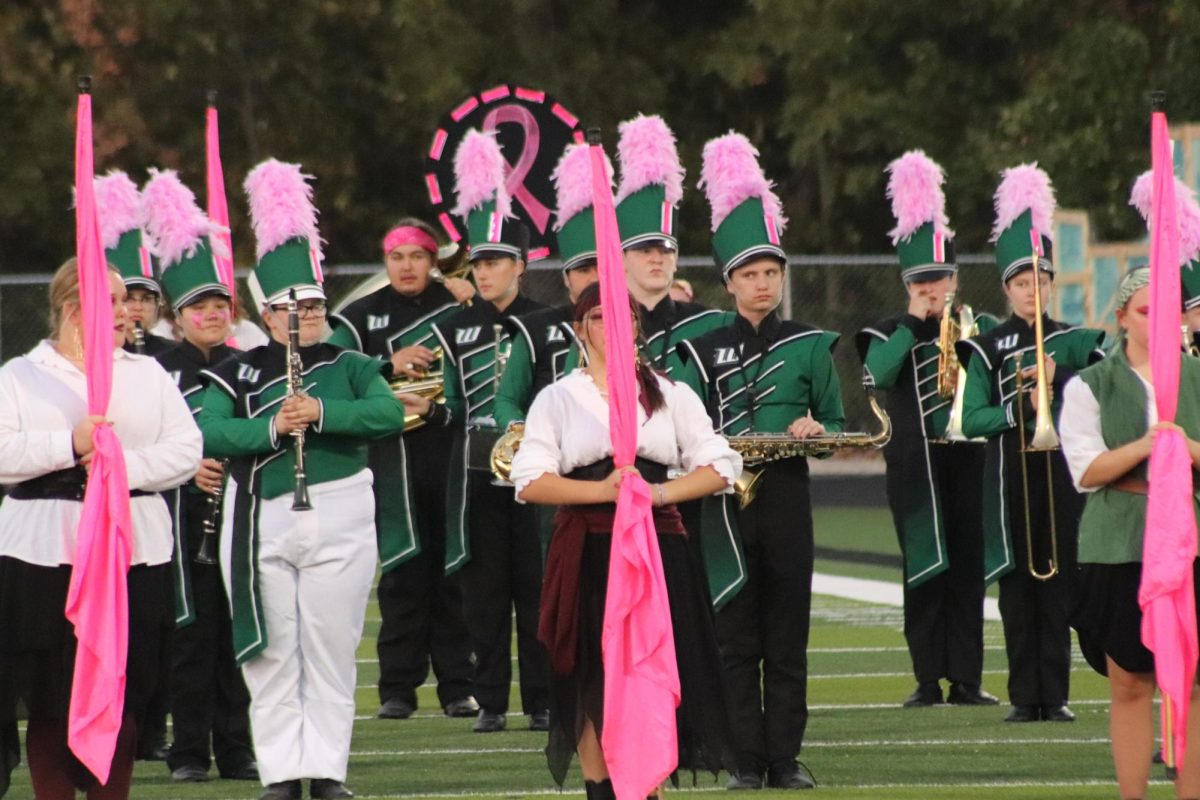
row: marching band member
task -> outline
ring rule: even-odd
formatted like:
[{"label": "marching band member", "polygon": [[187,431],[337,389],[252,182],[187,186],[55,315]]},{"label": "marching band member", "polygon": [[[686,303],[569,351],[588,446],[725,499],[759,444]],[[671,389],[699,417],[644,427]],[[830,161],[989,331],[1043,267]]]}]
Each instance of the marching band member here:
[{"label": "marching band member", "polygon": [[[139,728],[159,679],[172,618],[168,604],[172,542],[170,517],[160,493],[194,476],[202,448],[199,433],[174,383],[155,361],[121,350],[126,324],[124,283],[115,268],[108,272],[113,302],[114,342],[112,394],[105,419],[88,415],[77,260],[72,257],[58,269],[50,283],[51,338],[0,368],[0,481],[8,487],[0,508],[0,731],[14,730],[18,703],[28,711],[26,743],[33,792],[45,800],[74,800],[78,786],[92,800],[128,797]],[[93,442],[92,429],[108,420],[122,445],[131,495],[132,555],[128,578],[129,632],[123,719],[107,784],[101,786],[67,748],[67,725],[76,650],[75,630],[64,615]],[[5,768],[0,775],[0,795],[4,795],[15,759],[2,752]]]},{"label": "marching band member", "polygon": [[[172,635],[169,692],[173,739],[166,761],[173,780],[183,782],[205,781],[214,756],[221,778],[259,780],[251,743],[248,709],[250,697],[233,655],[228,599],[217,562],[201,555],[206,525],[220,525],[214,510],[218,505],[224,477],[222,462],[210,457],[203,460],[193,482],[165,495],[172,513],[175,549],[172,565],[176,629]],[[220,241],[218,229],[196,205],[194,196],[173,171],[153,172],[142,193],[147,238],[161,268],[161,282],[182,331],[184,339],[156,357],[176,383],[195,418],[200,414],[203,387],[198,374],[234,354],[225,342],[230,332],[231,298],[217,271],[211,243]]]},{"label": "marching band member", "polygon": [[[202,373],[209,381],[200,418],[207,456],[229,459],[221,549],[222,568],[232,607],[234,651],[251,694],[251,723],[265,800],[300,798],[303,778],[310,779],[310,798],[351,798],[345,782],[355,708],[356,653],[377,558],[372,477],[367,458],[368,440],[401,432],[405,414],[383,378],[381,361],[321,343],[325,316],[316,215],[309,186],[297,165],[270,160],[259,165],[245,178],[259,261],[250,281],[273,341],[241,353]],[[295,297],[298,332],[294,349],[289,337],[289,293]]]},{"label": "marching band member", "polygon": [[[730,694],[730,711],[738,762],[728,789],[773,788],[802,789],[816,786],[810,771],[797,761],[807,724],[807,651],[814,552],[807,460],[795,456],[766,465],[755,503],[737,512],[708,505],[705,509],[703,550],[717,612],[717,632]],[[714,257],[738,311],[732,324],[682,342],[679,351],[686,362],[684,378],[704,399],[715,429],[726,436],[750,433],[789,433],[798,439],[841,430],[844,419],[839,385],[831,354],[839,335],[779,317],[787,259],[779,241],[785,224],[781,206],[757,161],[757,152],[744,136],[733,132],[705,144],[702,183],[712,209]],[[736,530],[727,524],[719,535],[710,535],[713,525],[736,516]]]},{"label": "marching band member", "polygon": [[[941,360],[939,346],[946,306],[958,289],[952,232],[945,217],[942,168],[917,149],[890,163],[888,191],[897,224],[890,234],[898,252],[908,303],[906,313],[885,318],[860,331],[856,339],[867,385],[888,391],[888,411],[894,434],[885,449],[888,497],[904,563],[904,602],[905,634],[917,683],[917,689],[903,702],[906,707],[940,704],[991,705],[999,701],[981,688],[983,661],[983,532],[980,511],[984,454],[981,444],[947,436],[954,398],[939,394]],[[974,317],[978,330],[987,331],[997,323],[989,314]],[[945,679],[951,684],[945,698],[939,681]]]},{"label": "marching band member", "polygon": [[[376,518],[382,574],[376,591],[382,620],[376,644],[379,663],[380,719],[408,719],[418,706],[417,689],[425,682],[432,664],[441,708],[450,717],[474,717],[480,709],[472,697],[470,645],[463,615],[460,577],[445,574],[447,481],[453,435],[448,428],[424,424],[412,431],[371,444],[370,463],[375,479]],[[350,304],[330,318],[334,331],[328,343],[389,361],[393,375],[418,380],[430,374],[444,373],[444,360],[433,349],[438,345],[432,326],[455,315],[476,292],[468,280],[452,277],[435,280],[439,249],[434,228],[419,219],[405,217],[384,236],[383,247],[388,284]]]},{"label": "marching band member", "polygon": [[505,729],[512,672],[511,645],[513,612],[515,607],[521,703],[532,730],[547,730],[549,722],[545,656],[536,639],[542,560],[534,510],[517,504],[509,488],[493,484],[489,461],[491,449],[499,433],[494,402],[511,339],[504,328],[507,319],[543,308],[519,293],[528,254],[528,228],[510,216],[510,200],[504,189],[504,160],[495,137],[472,130],[466,134],[455,156],[457,214],[465,216],[478,299],[472,306],[433,326],[445,355],[445,406],[404,399],[408,410],[426,414],[431,424],[452,425],[458,438],[448,478],[447,573],[462,569],[464,613],[475,656],[474,695],[481,709],[472,729],[483,734]]},{"label": "marching band member", "polygon": [[[1055,202],[1049,177],[1033,163],[1007,169],[995,197],[997,218],[992,234],[1004,289],[1013,313],[1005,323],[957,345],[958,357],[968,370],[963,409],[963,434],[968,437],[988,436],[983,477],[984,582],[1000,581],[1000,607],[1009,666],[1008,693],[1012,707],[1005,719],[1010,722],[1074,721],[1068,705],[1071,645],[1068,619],[1071,582],[1075,568],[1076,531],[1083,498],[1073,489],[1061,452],[1021,454],[1023,444],[1032,440],[1037,415],[1036,392],[1017,392],[1017,372],[1026,385],[1036,384],[1036,304],[1049,308],[1053,277],[1052,224]],[[1072,327],[1042,313],[1051,422],[1059,418],[1063,385],[1075,372],[1102,358],[1103,331]],[[1038,277],[1032,272],[1035,253],[1038,261]],[[1024,418],[1024,434],[1018,427]]]}]

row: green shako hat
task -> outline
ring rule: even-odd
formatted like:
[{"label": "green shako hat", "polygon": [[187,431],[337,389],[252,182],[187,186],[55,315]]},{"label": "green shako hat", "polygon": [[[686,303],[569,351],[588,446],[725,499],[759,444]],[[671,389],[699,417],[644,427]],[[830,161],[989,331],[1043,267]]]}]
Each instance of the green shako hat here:
[{"label": "green shako hat", "polygon": [[465,219],[469,246],[469,260],[474,261],[485,258],[508,257],[527,261],[529,242],[529,229],[512,215],[511,200],[505,188],[504,157],[496,137],[471,128],[464,136],[455,153],[454,162],[456,205],[452,212]]},{"label": "green shako hat", "polygon": [[1047,174],[1033,162],[1004,170],[994,199],[996,216],[991,238],[995,245],[995,257],[1004,283],[1022,271],[1032,268],[1033,254],[1039,255],[1039,269],[1054,275],[1052,258],[1053,218],[1056,206],[1052,184]]},{"label": "green shako hat", "polygon": [[[591,160],[589,149],[585,144],[568,144],[552,176],[557,193],[556,230],[559,253],[564,271],[596,264],[597,260],[592,189]],[[609,176],[610,188],[613,171],[611,163],[605,155],[605,165]]]},{"label": "green shako hat", "polygon": [[257,264],[248,281],[252,294],[260,305],[275,305],[285,301],[290,289],[295,289],[297,299],[325,298],[321,265],[322,258],[317,222],[317,211],[312,201],[312,189],[308,181],[312,177],[302,173],[300,165],[269,159],[254,168],[246,177],[244,184],[249,200],[250,215],[256,239]]},{"label": "green shako hat", "polygon": [[685,171],[680,162],[674,135],[661,116],[638,116],[619,125],[618,159],[620,166],[620,183],[615,197],[618,226],[624,250],[651,244],[659,244],[674,250],[678,249],[677,234],[678,205],[682,198]]},{"label": "green shako hat", "polygon": [[760,257],[771,257],[786,265],[787,257],[781,246],[781,237],[787,223],[780,201],[758,163],[758,151],[743,134],[733,132],[706,142],[703,151],[703,164],[699,186],[704,190],[711,208],[714,258],[724,281],[737,268]]},{"label": "green shako hat", "polygon": [[141,198],[136,184],[122,171],[114,170],[103,176],[94,179],[95,198],[107,261],[118,268],[127,288],[143,288],[158,294],[161,290],[155,276],[154,264],[149,249],[143,240]]},{"label": "green shako hat", "polygon": [[230,298],[230,292],[220,279],[213,255],[213,244],[222,240],[216,235],[225,229],[212,222],[198,206],[191,190],[184,186],[174,170],[159,171],[151,169],[150,178],[143,190],[142,201],[146,231],[153,252],[162,268],[161,280],[168,300],[176,311],[207,296],[214,295]]},{"label": "green shako hat", "polygon": [[[1178,224],[1180,230],[1181,290],[1183,309],[1188,310],[1200,306],[1200,205],[1193,190],[1179,178],[1174,177]],[[1138,210],[1149,227],[1151,223],[1151,213],[1153,193],[1153,180],[1152,171],[1146,171],[1136,179],[1131,191],[1130,204]]]},{"label": "green shako hat", "polygon": [[897,224],[889,233],[899,258],[902,278],[905,282],[931,281],[954,274],[957,270],[953,241],[953,231],[949,229],[943,190],[944,174],[942,168],[921,150],[912,150],[890,163],[886,169],[889,174],[887,192]]}]

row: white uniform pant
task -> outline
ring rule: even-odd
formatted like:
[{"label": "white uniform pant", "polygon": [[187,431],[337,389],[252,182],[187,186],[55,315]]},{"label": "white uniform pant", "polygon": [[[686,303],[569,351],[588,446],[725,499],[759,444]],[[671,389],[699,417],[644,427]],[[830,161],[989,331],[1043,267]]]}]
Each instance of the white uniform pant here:
[{"label": "white uniform pant", "polygon": [[355,713],[356,655],[377,559],[371,472],[366,470],[349,478],[310,486],[311,511],[291,511],[291,494],[261,502],[258,566],[268,643],[262,654],[243,665],[243,673],[252,698],[250,712],[255,750],[263,785],[305,777],[345,780]]}]

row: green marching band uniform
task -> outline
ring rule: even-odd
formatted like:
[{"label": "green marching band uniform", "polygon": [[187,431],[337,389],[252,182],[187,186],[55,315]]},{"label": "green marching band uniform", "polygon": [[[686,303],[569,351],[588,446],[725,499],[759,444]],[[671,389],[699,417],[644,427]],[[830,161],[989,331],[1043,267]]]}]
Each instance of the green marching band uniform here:
[{"label": "green marching band uniform", "polygon": [[[376,642],[380,668],[380,715],[386,718],[407,718],[417,709],[417,688],[425,683],[431,663],[437,678],[438,699],[452,716],[473,715],[477,709],[471,697],[470,647],[462,609],[462,588],[458,575],[445,575],[447,480],[454,433],[447,427],[425,424],[401,435],[388,436],[371,444],[369,462],[375,478],[376,521],[382,574],[376,591],[382,621]],[[393,353],[417,344],[435,351],[439,345],[433,326],[454,316],[462,307],[445,286],[428,278],[416,293],[401,293],[389,283],[331,315],[333,331],[327,343],[383,359],[389,372],[394,368]],[[415,227],[402,221],[393,231],[400,241],[424,241],[431,264],[437,264],[437,244],[425,226]],[[430,363],[427,374],[444,374],[445,356]]]},{"label": "green marching band uniform", "polygon": [[237,355],[202,373],[209,382],[200,417],[207,456],[230,459],[222,533],[222,564],[232,605],[234,650],[252,696],[251,719],[262,781],[283,797],[299,795],[301,778],[313,778],[312,796],[343,797],[354,713],[355,659],[377,557],[368,441],[402,431],[405,413],[383,378],[381,360],[319,342],[321,326],[306,326],[304,322],[325,316],[318,237],[310,189],[298,166],[271,160],[257,166],[245,179],[257,241],[258,264],[250,279],[251,290],[265,308],[278,309],[292,294],[312,312],[301,317],[297,392],[319,402],[319,414],[304,434],[304,463],[312,508],[296,509],[295,438],[277,433],[276,416],[290,388],[283,312],[264,311],[277,325],[271,342]]},{"label": "green marching band uniform", "polygon": [[[759,788],[765,778],[772,787],[811,788],[812,776],[797,762],[807,723],[807,660],[814,548],[807,459],[793,456],[766,465],[754,503],[738,511],[736,499],[707,498],[703,515],[703,550],[716,612],[717,632],[726,674],[738,769],[729,788]],[[842,431],[844,415],[839,384],[831,353],[840,335],[781,318],[772,309],[757,326],[740,313],[727,325],[679,344],[683,379],[705,402],[716,431],[728,436],[756,433],[785,434],[793,422],[809,414],[830,432]],[[786,270],[786,256],[779,243],[784,223],[779,202],[757,162],[757,152],[741,134],[730,134],[709,142],[704,149],[704,186],[713,209],[713,251],[724,282],[739,268],[769,263],[780,266],[780,291]],[[730,174],[748,175],[735,183]]]},{"label": "green marching band uniform", "polygon": [[[474,730],[490,733],[505,728],[512,674],[511,646],[513,609],[516,613],[518,664],[522,708],[533,726],[544,730],[549,722],[546,654],[537,640],[538,609],[542,571],[542,557],[535,510],[516,503],[511,487],[494,484],[490,469],[490,452],[500,433],[493,406],[503,367],[512,344],[507,320],[545,308],[519,293],[519,279],[528,255],[529,229],[509,215],[510,201],[503,187],[503,157],[494,137],[469,130],[455,156],[457,210],[466,219],[471,263],[510,259],[520,267],[496,301],[509,301],[502,308],[478,294],[473,305],[432,326],[445,355],[445,404],[430,417],[430,424],[452,427],[455,437],[447,480],[446,572],[462,571],[464,614],[475,654],[474,695],[481,709]],[[475,161],[492,165],[486,170],[472,169]]]},{"label": "green marching band uniform", "polygon": [[[1020,418],[1026,421],[1025,441],[1032,437],[1036,417],[1028,391],[1018,399],[1015,380],[1017,370],[1035,365],[1035,327],[1014,312],[1009,319],[987,332],[958,344],[958,358],[967,369],[962,430],[967,437],[987,437],[983,503],[984,527],[984,581],[1000,583],[999,604],[1004,628],[1009,668],[1008,695],[1013,706],[1008,721],[1068,721],[1074,718],[1068,708],[1071,645],[1068,618],[1075,561],[1077,525],[1083,501],[1072,485],[1061,451],[1026,454],[1027,483],[1022,481]],[[994,232],[997,263],[1005,286],[1032,267],[1035,248],[1040,250],[1039,267],[1053,277],[1051,230],[1054,200],[1048,176],[1033,164],[1006,170],[996,196],[997,220]],[[1062,388],[1075,372],[1102,358],[1103,331],[1075,327],[1052,319],[1043,312],[1044,351],[1056,364],[1052,390],[1052,418],[1057,421],[1061,408]],[[1058,573],[1047,580],[1034,579],[1028,566],[1031,554],[1035,570],[1046,573],[1052,554],[1057,556]],[[1051,528],[1056,532],[1057,554],[1050,553]],[[1029,535],[1026,531],[1025,501],[1029,507]],[[1032,555],[1025,542],[1032,540]]]},{"label": "green marching band uniform", "polygon": [[[997,702],[980,689],[983,665],[983,537],[980,511],[984,449],[980,442],[946,436],[954,400],[938,393],[941,321],[935,313],[921,319],[907,312],[882,319],[860,331],[855,339],[867,386],[887,391],[887,412],[892,422],[892,438],[884,448],[888,497],[904,563],[905,634],[918,687],[905,705],[918,706],[943,703],[940,679],[950,681],[950,702],[972,704]],[[942,168],[920,151],[910,151],[889,165],[889,193],[898,225],[891,232],[906,289],[920,297],[922,292],[953,292],[957,271],[953,239],[945,218]],[[987,332],[998,323],[992,315],[980,314],[974,317],[978,332]]]},{"label": "green marching band uniform", "polygon": [[[221,776],[257,779],[248,716],[250,697],[234,658],[228,598],[217,562],[198,561],[207,525],[219,526],[220,498],[205,493],[193,481],[165,494],[172,518],[175,543],[172,567],[177,627],[171,644],[170,699],[173,741],[166,760],[173,777],[206,775],[214,755]],[[161,282],[166,298],[178,315],[193,305],[214,297],[226,301],[225,322],[231,321],[230,292],[219,277],[212,249],[219,230],[196,205],[194,196],[173,171],[153,172],[142,194],[146,229],[161,268]],[[194,418],[199,418],[205,388],[199,373],[231,357],[236,352],[222,341],[204,350],[186,338],[155,357],[177,384]],[[191,227],[178,225],[178,214],[184,209]],[[208,541],[209,554],[216,556],[215,541]]]}]

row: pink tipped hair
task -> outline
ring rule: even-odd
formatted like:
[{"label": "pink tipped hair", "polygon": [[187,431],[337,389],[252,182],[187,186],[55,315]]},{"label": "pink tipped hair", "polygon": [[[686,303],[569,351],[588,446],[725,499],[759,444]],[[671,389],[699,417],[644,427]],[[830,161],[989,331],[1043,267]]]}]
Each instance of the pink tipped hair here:
[{"label": "pink tipped hair", "polygon": [[95,202],[98,210],[103,246],[107,249],[115,248],[123,234],[140,226],[141,219],[140,206],[141,200],[137,186],[124,171],[113,170],[105,175],[94,179]]},{"label": "pink tipped hair", "polygon": [[454,161],[455,189],[457,201],[452,213],[459,216],[464,216],[485,202],[495,198],[497,211],[504,217],[511,217],[511,201],[505,189],[505,160],[499,144],[494,134],[486,134],[472,128],[466,133],[455,152]]},{"label": "pink tipped hair", "polygon": [[[557,205],[555,230],[560,230],[564,222],[593,204],[592,187],[591,158],[588,146],[583,144],[569,144],[560,159],[552,175],[556,187]],[[606,155],[604,159],[610,190],[614,171],[610,160]]]},{"label": "pink tipped hair", "polygon": [[1031,211],[1033,225],[1041,235],[1053,241],[1053,217],[1056,207],[1054,192],[1049,176],[1034,162],[1006,169],[1002,173],[1002,180],[996,191],[994,201],[996,217],[990,241],[995,242],[1006,229],[1027,210]]},{"label": "pink tipped hair", "polygon": [[625,198],[649,185],[665,184],[665,200],[674,206],[682,199],[685,171],[680,161],[674,134],[661,117],[656,115],[650,116],[640,115],[619,125],[618,156],[621,174],[619,187],[615,199],[618,204]]},{"label": "pink tipped hair", "polygon": [[[1175,177],[1175,190],[1178,222],[1180,230],[1180,253],[1181,263],[1185,264],[1200,256],[1200,205],[1193,190],[1179,178]],[[1130,204],[1138,210],[1149,227],[1151,223],[1151,213],[1153,189],[1153,178],[1152,171],[1146,171],[1136,179],[1131,192]]]},{"label": "pink tipped hair", "polygon": [[256,254],[259,259],[282,244],[294,238],[305,238],[320,253],[320,240],[317,224],[317,211],[313,203],[313,191],[308,181],[313,177],[304,174],[299,164],[285,163],[272,158],[257,165],[247,176],[243,186],[248,195],[250,215],[256,238]]},{"label": "pink tipped hair", "polygon": [[935,231],[951,238],[954,234],[948,227],[948,220],[945,210],[945,196],[941,187],[944,182],[944,170],[920,149],[909,151],[890,163],[885,171],[889,173],[887,196],[891,201],[893,214],[898,223],[889,233],[893,245],[910,238],[912,234],[924,225],[932,222]]},{"label": "pink tipped hair", "polygon": [[175,171],[149,169],[150,178],[142,192],[142,221],[149,239],[151,252],[161,260],[164,269],[194,255],[196,248],[211,237],[214,243],[222,237],[212,235],[226,229],[211,222],[207,216],[197,205],[193,192],[182,183]]},{"label": "pink tipped hair", "polygon": [[698,186],[704,190],[711,208],[712,230],[716,230],[728,214],[744,201],[753,197],[761,197],[766,215],[774,219],[778,231],[781,235],[787,222],[782,212],[781,202],[773,190],[774,184],[767,179],[758,161],[758,151],[743,134],[732,132],[707,142],[703,150],[701,177]]}]

